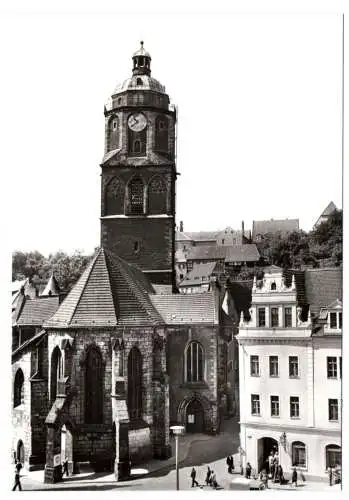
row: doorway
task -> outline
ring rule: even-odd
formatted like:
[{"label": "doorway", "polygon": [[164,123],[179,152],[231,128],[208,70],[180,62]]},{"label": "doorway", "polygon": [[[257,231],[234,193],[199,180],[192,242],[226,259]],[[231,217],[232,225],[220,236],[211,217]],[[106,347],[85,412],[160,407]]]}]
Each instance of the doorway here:
[{"label": "doorway", "polygon": [[257,450],[258,454],[258,473],[265,467],[269,474],[269,467],[268,458],[272,450],[275,453],[279,451],[278,448],[278,442],[274,439],[269,437],[265,437],[258,440]]},{"label": "doorway", "polygon": [[73,436],[71,431],[69,427],[65,424],[61,427],[60,446],[61,449],[60,454],[61,463],[68,461],[68,472],[69,476],[73,473]]},{"label": "doorway", "polygon": [[202,406],[199,400],[195,399],[188,404],[186,411],[186,431],[189,433],[204,433],[204,411]]}]

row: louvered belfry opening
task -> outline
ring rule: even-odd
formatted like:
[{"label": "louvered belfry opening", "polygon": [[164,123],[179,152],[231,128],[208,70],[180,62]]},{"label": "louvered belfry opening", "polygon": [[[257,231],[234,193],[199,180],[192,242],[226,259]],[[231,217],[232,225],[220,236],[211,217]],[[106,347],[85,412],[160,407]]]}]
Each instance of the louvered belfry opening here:
[{"label": "louvered belfry opening", "polygon": [[92,424],[96,424],[103,423],[103,366],[101,354],[95,347],[89,347],[86,358],[85,387],[85,423]]},{"label": "louvered belfry opening", "polygon": [[128,387],[127,400],[129,416],[131,420],[142,419],[142,357],[140,352],[137,347],[133,347],[130,352],[128,358]]}]

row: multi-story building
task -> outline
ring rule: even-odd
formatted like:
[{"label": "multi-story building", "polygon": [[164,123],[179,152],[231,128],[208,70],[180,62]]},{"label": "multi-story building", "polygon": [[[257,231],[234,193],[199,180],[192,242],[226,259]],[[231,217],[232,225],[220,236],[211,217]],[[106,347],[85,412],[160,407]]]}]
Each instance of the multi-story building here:
[{"label": "multi-story building", "polygon": [[282,468],[287,472],[294,466],[305,472],[307,476],[325,477],[327,468],[341,465],[341,362],[342,309],[341,270],[337,268],[305,271],[285,277],[281,268],[272,266],[266,270],[262,282],[253,281],[251,307],[241,317],[237,339],[239,344],[241,450],[244,467],[248,460],[257,472],[264,466],[270,451],[278,450]]}]

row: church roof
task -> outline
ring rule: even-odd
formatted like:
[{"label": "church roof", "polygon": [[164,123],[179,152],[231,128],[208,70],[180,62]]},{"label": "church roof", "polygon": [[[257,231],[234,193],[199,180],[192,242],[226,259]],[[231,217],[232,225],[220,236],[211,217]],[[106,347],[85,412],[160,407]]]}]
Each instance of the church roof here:
[{"label": "church roof", "polygon": [[180,294],[166,295],[151,295],[152,302],[161,315],[165,324],[171,325],[184,324],[214,324],[218,323],[218,311],[216,311],[215,302],[215,296],[214,292],[207,292],[200,294],[194,294],[184,295]]},{"label": "church roof", "polygon": [[22,309],[17,319],[17,326],[42,326],[45,321],[50,319],[54,315],[57,310],[59,306],[59,300],[60,300],[58,296],[49,296],[45,297],[41,297],[33,299],[26,299]]},{"label": "church roof", "polygon": [[113,97],[128,90],[128,91],[137,90],[145,90],[158,92],[163,94],[167,93],[166,92],[165,86],[161,84],[157,79],[145,74],[140,75],[133,75],[132,77],[128,78],[121,83],[117,85],[113,92],[112,97]]},{"label": "church roof", "polygon": [[149,297],[149,293],[154,293],[153,287],[141,270],[105,249],[100,249],[94,257],[76,284],[66,298],[54,316],[44,326],[48,328],[61,328],[95,326],[101,326],[106,327],[110,326],[123,325],[159,324],[163,323],[162,318],[153,305]]}]

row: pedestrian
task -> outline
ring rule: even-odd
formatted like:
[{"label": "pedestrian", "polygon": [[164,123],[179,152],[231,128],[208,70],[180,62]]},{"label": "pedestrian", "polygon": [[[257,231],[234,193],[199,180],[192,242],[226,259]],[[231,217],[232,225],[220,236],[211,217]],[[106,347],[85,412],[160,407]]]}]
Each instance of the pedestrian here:
[{"label": "pedestrian", "polygon": [[194,467],[193,467],[190,475],[192,480],[192,483],[191,487],[198,486],[199,486],[199,484],[196,480],[196,471]]},{"label": "pedestrian", "polygon": [[268,457],[268,466],[267,473],[268,473],[270,478],[273,478],[274,474],[274,453],[275,452],[271,451]]},{"label": "pedestrian", "polygon": [[291,485],[297,487],[297,482],[298,476],[296,468],[294,467],[293,469],[291,481]]},{"label": "pedestrian", "polygon": [[210,485],[211,483],[211,472],[212,472],[209,466],[207,468],[206,478],[205,481],[206,485]]},{"label": "pedestrian", "polygon": [[218,485],[216,478],[216,475],[214,471],[212,469],[212,479],[211,486],[215,489],[217,489]]},{"label": "pedestrian", "polygon": [[281,463],[278,467],[278,475],[280,484],[284,484],[284,480],[283,469],[281,465]]},{"label": "pedestrian", "polygon": [[226,461],[226,462],[228,469],[228,473],[231,473],[231,462],[230,455],[228,455]]},{"label": "pedestrian", "polygon": [[234,460],[233,455],[230,456],[231,468],[231,474],[234,469],[235,469],[234,464]]},{"label": "pedestrian", "polygon": [[251,478],[251,474],[252,470],[251,464],[248,462],[247,461],[246,470],[246,478],[249,479]]},{"label": "pedestrian", "polygon": [[63,472],[62,477],[65,473],[67,477],[69,476],[68,467],[68,459],[65,459],[64,463],[63,461]]},{"label": "pedestrian", "polygon": [[260,479],[266,489],[268,488],[268,475],[266,469],[263,469],[260,474]]},{"label": "pedestrian", "polygon": [[12,491],[15,491],[18,485],[18,489],[22,492],[22,488],[20,480],[20,470],[22,469],[22,465],[21,462],[16,460],[15,467],[15,483],[13,488]]}]

